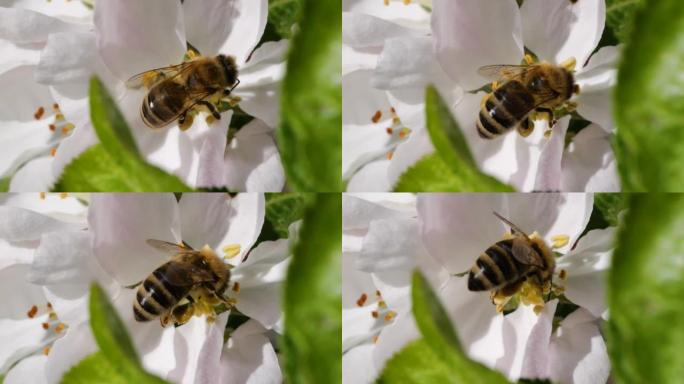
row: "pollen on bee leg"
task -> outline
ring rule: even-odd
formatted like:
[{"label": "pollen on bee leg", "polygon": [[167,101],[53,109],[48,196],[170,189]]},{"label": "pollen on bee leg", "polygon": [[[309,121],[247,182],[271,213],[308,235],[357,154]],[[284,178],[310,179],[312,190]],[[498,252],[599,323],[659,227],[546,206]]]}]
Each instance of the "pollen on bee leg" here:
[{"label": "pollen on bee leg", "polygon": [[559,234],[561,235],[556,235],[551,237],[552,243],[552,248],[555,249],[561,248],[568,244],[569,240],[569,236],[564,234]]},{"label": "pollen on bee leg", "polygon": [[224,259],[228,259],[232,258],[236,256],[240,253],[241,249],[241,245],[239,244],[231,244],[224,246],[222,250],[224,253]]}]

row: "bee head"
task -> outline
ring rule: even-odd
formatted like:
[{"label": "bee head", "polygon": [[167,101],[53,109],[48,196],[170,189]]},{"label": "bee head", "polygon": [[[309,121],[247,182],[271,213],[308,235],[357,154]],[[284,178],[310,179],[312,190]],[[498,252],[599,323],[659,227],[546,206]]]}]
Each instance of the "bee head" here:
[{"label": "bee head", "polygon": [[222,55],[218,55],[218,59],[222,66],[224,70],[225,77],[228,85],[234,85],[237,81],[238,70],[235,61],[234,57],[221,54]]}]

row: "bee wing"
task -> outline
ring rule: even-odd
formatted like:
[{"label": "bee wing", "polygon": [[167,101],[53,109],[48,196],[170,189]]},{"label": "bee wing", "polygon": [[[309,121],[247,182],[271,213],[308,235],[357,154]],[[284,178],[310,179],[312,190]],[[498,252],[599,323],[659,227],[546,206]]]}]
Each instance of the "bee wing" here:
[{"label": "bee wing", "polygon": [[161,240],[153,239],[147,239],[146,243],[156,249],[172,256],[178,255],[178,254],[194,252],[194,250],[190,246],[185,243],[182,245],[177,244]]},{"label": "bee wing", "polygon": [[534,266],[540,268],[545,267],[539,257],[538,253],[534,250],[526,239],[521,237],[516,237],[512,239],[512,247],[511,252],[513,256],[516,260],[522,264],[527,265]]},{"label": "bee wing", "polygon": [[527,65],[489,65],[478,68],[478,73],[482,76],[493,80],[504,79],[508,80],[520,77],[524,73],[533,67]]},{"label": "bee wing", "polygon": [[523,236],[525,237],[529,237],[527,234],[516,225],[496,212],[493,212],[494,215],[509,226],[514,234],[518,233]]},{"label": "bee wing", "polygon": [[194,253],[200,258],[198,251],[194,251],[191,253],[184,254],[192,257],[182,257],[177,260],[167,263],[167,267],[164,276],[169,283],[178,286],[190,286],[213,281],[215,278],[209,270],[197,266],[190,262]]},{"label": "bee wing", "polygon": [[139,88],[144,85],[144,79],[148,76],[154,76],[155,80],[149,87],[150,88],[164,80],[172,79],[180,75],[185,71],[191,69],[191,65],[192,61],[188,61],[180,64],[149,70],[133,76],[125,82],[128,88]]}]

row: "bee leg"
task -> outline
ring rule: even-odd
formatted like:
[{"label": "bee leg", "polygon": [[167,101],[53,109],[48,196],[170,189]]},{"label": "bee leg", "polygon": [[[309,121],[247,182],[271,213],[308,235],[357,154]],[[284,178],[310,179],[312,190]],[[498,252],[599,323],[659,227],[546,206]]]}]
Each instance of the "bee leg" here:
[{"label": "bee leg", "polygon": [[554,119],[554,115],[552,110],[548,108],[537,108],[536,111],[539,115],[546,115],[547,122],[548,120],[549,122],[549,127],[550,129],[554,127],[556,123],[556,120]]},{"label": "bee leg", "polygon": [[179,127],[183,132],[192,126],[194,120],[194,116],[188,112],[190,112],[189,110],[185,112],[179,117],[178,124],[179,122]]},{"label": "bee leg", "polygon": [[534,124],[533,120],[529,117],[526,117],[525,119],[518,124],[516,128],[518,132],[522,137],[526,137],[528,136],[533,132],[534,128]]},{"label": "bee leg", "polygon": [[216,120],[220,120],[221,116],[216,107],[216,106],[208,101],[204,100],[201,100],[197,103],[206,107],[212,115]]}]

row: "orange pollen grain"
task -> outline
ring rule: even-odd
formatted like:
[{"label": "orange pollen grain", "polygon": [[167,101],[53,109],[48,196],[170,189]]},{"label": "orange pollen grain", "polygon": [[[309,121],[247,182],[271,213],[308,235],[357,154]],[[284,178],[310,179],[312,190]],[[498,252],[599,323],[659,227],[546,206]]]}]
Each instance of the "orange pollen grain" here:
[{"label": "orange pollen grain", "polygon": [[387,129],[386,127],[386,132],[390,135],[394,134],[393,133],[393,128],[389,127]]},{"label": "orange pollen grain", "polygon": [[357,306],[358,306],[360,307],[364,305],[367,299],[368,298],[366,293],[363,293],[356,302]]},{"label": "orange pollen grain", "polygon": [[388,322],[392,320],[396,316],[396,312],[392,311],[389,311],[385,314],[384,319],[387,323]]},{"label": "orange pollen grain", "polygon": [[240,290],[240,286],[239,282],[235,282],[233,288],[231,289],[235,292],[239,292]]},{"label": "orange pollen grain", "polygon": [[395,114],[396,112],[395,108],[393,107],[390,108],[391,113]]},{"label": "orange pollen grain", "polygon": [[54,329],[55,333],[59,333],[63,331],[66,327],[66,324],[60,322]]},{"label": "orange pollen grain", "polygon": [[377,289],[375,293],[377,297],[381,297],[382,296],[380,291],[378,290]]},{"label": "orange pollen grain", "polygon": [[382,112],[379,110],[377,110],[374,115],[373,115],[371,119],[373,123],[377,123],[381,118],[382,116]]},{"label": "orange pollen grain", "polygon": [[45,110],[41,105],[36,111],[34,114],[34,118],[37,120],[40,120],[43,116],[45,112]]},{"label": "orange pollen grain", "polygon": [[50,124],[49,127],[50,131],[54,132],[55,130],[56,132],[56,125],[54,124]]},{"label": "orange pollen grain", "polygon": [[43,348],[43,354],[47,356],[48,355],[50,351],[50,347],[48,346],[47,346]]},{"label": "orange pollen grain", "polygon": [[47,323],[42,323],[43,330],[44,329],[46,330],[49,329],[49,324]]},{"label": "orange pollen grain", "polygon": [[52,308],[52,304],[49,302],[47,302],[47,308],[53,309]]},{"label": "orange pollen grain", "polygon": [[52,148],[50,152],[50,154],[52,157],[56,156],[57,148]]},{"label": "orange pollen grain", "polygon": [[56,103],[53,104],[53,109],[56,110],[60,109],[59,108],[59,105]]},{"label": "orange pollen grain", "polygon": [[373,318],[378,318],[379,316],[379,315],[378,311],[372,311],[371,314]]},{"label": "orange pollen grain", "polygon": [[29,311],[27,312],[27,316],[30,318],[34,318],[37,313],[38,309],[36,305],[33,305]]}]

